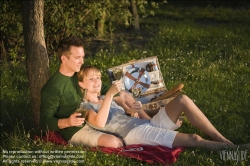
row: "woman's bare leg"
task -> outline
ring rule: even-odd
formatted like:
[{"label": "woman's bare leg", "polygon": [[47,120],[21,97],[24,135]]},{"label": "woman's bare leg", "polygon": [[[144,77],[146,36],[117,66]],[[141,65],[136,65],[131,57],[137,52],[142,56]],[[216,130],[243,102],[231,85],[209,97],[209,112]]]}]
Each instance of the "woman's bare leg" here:
[{"label": "woman's bare leg", "polygon": [[122,139],[119,138],[113,135],[109,134],[105,134],[101,135],[98,139],[98,146],[103,147],[111,147],[116,148],[123,147],[123,143]]},{"label": "woman's bare leg", "polygon": [[207,118],[201,111],[188,96],[184,95],[180,95],[176,97],[171,101],[165,107],[166,112],[169,117],[172,121],[176,123],[181,113],[184,112],[185,116],[186,116],[188,121],[195,127],[196,127],[206,134],[210,136],[214,141],[227,143],[228,144],[234,144],[227,139],[220,133],[217,130],[210,122]]},{"label": "woman's bare leg", "polygon": [[172,145],[172,147],[179,147],[177,146],[186,147],[192,147],[205,148],[210,150],[214,150],[227,149],[239,147],[235,145],[222,142],[218,142],[207,140],[206,140],[195,134],[189,134],[177,133],[177,134]]}]

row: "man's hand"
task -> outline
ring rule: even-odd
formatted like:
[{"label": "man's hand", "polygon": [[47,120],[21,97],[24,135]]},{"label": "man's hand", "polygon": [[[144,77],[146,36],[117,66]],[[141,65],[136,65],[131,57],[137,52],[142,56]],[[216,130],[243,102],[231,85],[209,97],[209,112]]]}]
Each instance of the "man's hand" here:
[{"label": "man's hand", "polygon": [[73,113],[69,118],[61,119],[58,120],[58,127],[61,129],[69,127],[78,126],[82,125],[84,123],[85,119],[86,118],[82,118],[78,117],[81,116],[81,113]]},{"label": "man's hand", "polygon": [[140,119],[151,119],[151,117],[144,111],[142,107],[142,103],[139,101],[135,101],[132,105],[131,109],[135,112],[136,112]]},{"label": "man's hand", "polygon": [[142,109],[142,105],[140,101],[135,101],[132,105],[132,110],[136,112],[140,112]]},{"label": "man's hand", "polygon": [[139,114],[136,112],[131,110],[131,112],[130,116],[133,117],[139,118]]},{"label": "man's hand", "polygon": [[69,126],[78,126],[83,124],[85,120],[85,118],[81,118],[80,115],[81,117],[81,113],[76,113],[76,112],[72,114],[71,115],[68,119],[68,122]]}]

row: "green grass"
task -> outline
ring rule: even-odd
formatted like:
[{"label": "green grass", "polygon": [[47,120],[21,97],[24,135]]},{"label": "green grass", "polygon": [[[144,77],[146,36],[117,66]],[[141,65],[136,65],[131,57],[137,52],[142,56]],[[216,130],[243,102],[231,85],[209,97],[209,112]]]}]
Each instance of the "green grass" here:
[{"label": "green grass", "polygon": [[[225,8],[219,8],[215,9],[211,7],[203,8],[194,7],[192,8],[173,7],[167,4],[162,11],[160,8],[156,13],[156,17],[142,20],[142,33],[132,35],[134,40],[132,44],[126,40],[126,35],[121,37],[120,42],[115,43],[110,43],[108,48],[104,48],[96,53],[95,56],[88,56],[85,63],[95,65],[101,68],[105,82],[109,82],[106,73],[106,69],[127,62],[132,59],[138,59],[153,56],[158,56],[159,61],[167,89],[169,89],[179,83],[185,84],[184,91],[201,109],[219,131],[233,142],[237,144],[250,142],[250,70],[250,29],[249,23],[250,19],[249,10],[244,10]],[[50,143],[33,141],[29,136],[33,133],[32,126],[29,126],[30,114],[29,93],[28,88],[27,77],[24,64],[15,60],[12,64],[4,63],[1,68],[1,135],[2,138],[1,148],[11,150],[43,150],[47,151],[56,149],[63,150],[67,149],[80,150],[80,147],[64,146],[57,146]],[[194,149],[190,148],[181,153],[175,165],[236,165],[236,161],[231,160],[223,161],[220,159],[219,152],[200,149]],[[90,151],[85,149],[85,165],[148,165],[144,163],[131,159]],[[188,133],[198,133],[203,137],[209,139],[208,137],[193,127],[186,121],[178,131]],[[248,160],[237,163],[243,166],[250,165],[250,156],[248,151]],[[54,62],[52,62],[51,73],[56,69]],[[145,45],[141,46],[140,41],[148,41]],[[91,50],[86,49],[91,55]]]}]

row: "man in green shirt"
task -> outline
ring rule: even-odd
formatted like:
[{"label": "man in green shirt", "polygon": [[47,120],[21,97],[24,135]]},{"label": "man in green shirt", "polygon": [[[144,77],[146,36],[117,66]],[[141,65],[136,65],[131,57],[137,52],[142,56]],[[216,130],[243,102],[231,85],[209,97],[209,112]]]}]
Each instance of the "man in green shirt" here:
[{"label": "man in green shirt", "polygon": [[[78,145],[90,146],[115,147],[115,148],[123,146],[122,140],[119,138],[109,134],[104,133],[94,130],[86,125],[82,127],[77,127],[83,123],[85,119],[77,117],[81,115],[80,113],[76,113],[76,111],[79,99],[82,97],[82,93],[78,84],[76,72],[79,72],[81,67],[84,62],[84,53],[83,42],[80,38],[74,37],[69,37],[64,39],[60,42],[58,50],[58,54],[60,61],[60,65],[59,70],[54,73],[52,77],[48,80],[44,86],[41,91],[40,125],[42,129],[47,130],[52,130],[56,131],[61,134],[63,138],[73,144]],[[114,98],[118,104],[124,107],[128,112],[130,109],[123,101],[120,96]],[[102,93],[107,95],[114,93],[108,86],[104,86]],[[121,91],[120,83],[118,80],[113,87],[117,91]],[[121,96],[126,95],[126,93],[121,92]]]}]

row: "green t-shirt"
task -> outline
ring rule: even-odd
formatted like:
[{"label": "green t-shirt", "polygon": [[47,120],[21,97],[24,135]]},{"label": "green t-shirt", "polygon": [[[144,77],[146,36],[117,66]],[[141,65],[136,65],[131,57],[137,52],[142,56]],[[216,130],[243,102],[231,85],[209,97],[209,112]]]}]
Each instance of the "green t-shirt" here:
[{"label": "green t-shirt", "polygon": [[[67,118],[76,111],[79,99],[83,96],[80,88],[78,84],[76,73],[71,77],[66,76],[57,71],[45,84],[41,91],[41,97],[40,120],[40,127],[45,130],[54,130],[59,132],[66,141],[70,140],[73,135],[82,128],[80,127],[70,127],[62,129],[58,128],[58,120],[61,118]],[[109,85],[103,85],[102,88],[101,94],[106,94],[107,90],[109,89]]]}]

